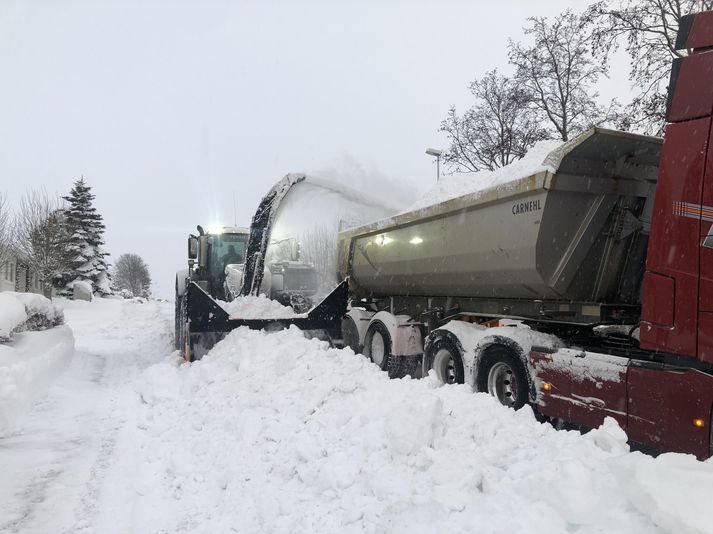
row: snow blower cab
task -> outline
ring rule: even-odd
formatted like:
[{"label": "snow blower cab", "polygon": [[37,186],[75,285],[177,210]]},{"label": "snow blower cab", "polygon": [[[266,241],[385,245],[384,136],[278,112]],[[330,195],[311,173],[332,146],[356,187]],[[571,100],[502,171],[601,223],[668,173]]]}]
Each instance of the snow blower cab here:
[{"label": "snow blower cab", "polygon": [[197,226],[199,236],[191,235],[188,240],[188,270],[186,278],[194,282],[209,295],[213,298],[219,300],[226,300],[230,298],[226,283],[226,274],[237,266],[244,264],[249,234],[249,229],[240,227],[222,227],[210,228],[206,232],[202,227]]}]

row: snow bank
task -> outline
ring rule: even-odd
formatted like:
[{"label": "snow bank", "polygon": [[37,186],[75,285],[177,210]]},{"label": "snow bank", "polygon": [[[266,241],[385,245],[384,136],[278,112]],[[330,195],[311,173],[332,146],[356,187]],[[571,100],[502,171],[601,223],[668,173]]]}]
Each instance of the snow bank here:
[{"label": "snow bank", "polygon": [[404,212],[414,211],[430,205],[437,204],[461,196],[474,193],[489,188],[506,184],[544,171],[555,172],[556,164],[549,156],[564,144],[560,141],[540,141],[529,150],[522,159],[515,161],[509,165],[492,171],[486,170],[474,173],[464,173],[442,176],[436,185],[427,192]]},{"label": "snow bank", "polygon": [[291,307],[283,305],[276,301],[263,296],[246,296],[244,297],[238,297],[232,301],[228,302],[217,300],[221,307],[229,313],[231,319],[253,319],[257,318],[274,319],[296,317],[298,316]]},{"label": "snow bank", "polygon": [[487,394],[474,394],[467,385],[442,386],[431,376],[422,380],[390,380],[377,367],[350,350],[331,349],[323,342],[306,338],[295,328],[272,334],[242,328],[234,331],[198,363],[179,366],[175,357],[144,371],[136,387],[143,401],[139,424],[137,472],[144,474],[135,489],[141,496],[140,515],[148,531],[238,532],[480,532],[605,532],[609,533],[698,532],[698,527],[713,525],[713,462],[698,462],[691,456],[667,455],[654,459],[628,451],[625,434],[612,419],[583,437],[577,432],[557,431],[536,421],[529,407],[516,412],[503,407]]},{"label": "snow bank", "polygon": [[7,433],[20,421],[35,399],[39,397],[59,374],[66,368],[74,352],[74,338],[68,326],[59,326],[48,330],[15,334],[13,342],[6,344],[0,344],[0,435]]},{"label": "snow bank", "polygon": [[0,293],[0,341],[9,339],[11,333],[28,318],[23,304],[11,294],[7,293]]}]

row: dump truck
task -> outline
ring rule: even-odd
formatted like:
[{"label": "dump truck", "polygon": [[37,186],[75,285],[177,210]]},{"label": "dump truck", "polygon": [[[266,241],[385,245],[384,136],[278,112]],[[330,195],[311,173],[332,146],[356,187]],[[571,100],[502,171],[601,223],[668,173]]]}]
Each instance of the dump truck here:
[{"label": "dump truck", "polygon": [[[177,271],[175,285],[175,348],[180,351],[186,362],[201,359],[213,346],[232,330],[241,326],[257,329],[296,326],[321,337],[339,336],[341,317],[346,313],[347,283],[342,283],[313,308],[308,309],[317,287],[317,279],[314,267],[300,260],[296,243],[273,243],[270,238],[273,222],[281,201],[292,186],[304,180],[304,175],[290,174],[277,183],[262,200],[253,218],[251,228],[227,227],[205,229],[198,225],[198,235],[188,236],[187,268]],[[271,298],[294,307],[299,314],[287,314],[284,319],[231,316],[220,303],[244,296],[256,296],[265,290]],[[290,249],[285,257],[284,249]]]},{"label": "dump truck", "polygon": [[341,322],[343,342],[396,377],[433,372],[444,383],[466,383],[516,409],[528,403],[541,419],[585,429],[599,426],[607,416],[616,420],[632,442],[652,451],[679,451],[707,459],[713,452],[713,156],[711,132],[713,99],[713,12],[683,17],[676,46],[693,52],[673,62],[664,139],[594,128],[549,154],[539,170],[506,183],[339,233],[339,267],[341,277],[349,280],[351,307]]}]

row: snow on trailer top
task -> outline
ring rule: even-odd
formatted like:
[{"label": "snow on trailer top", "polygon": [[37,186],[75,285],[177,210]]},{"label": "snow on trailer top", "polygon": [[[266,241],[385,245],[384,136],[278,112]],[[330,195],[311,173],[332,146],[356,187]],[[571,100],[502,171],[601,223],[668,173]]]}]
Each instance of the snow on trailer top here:
[{"label": "snow on trailer top", "polygon": [[365,234],[379,231],[386,228],[442,215],[478,204],[484,204],[536,189],[552,189],[565,188],[586,191],[613,192],[622,190],[621,178],[630,183],[628,187],[648,186],[656,181],[662,138],[594,127],[568,142],[542,141],[536,144],[523,158],[497,170],[444,176],[438,183],[407,210],[394,216],[342,232],[349,235]]}]

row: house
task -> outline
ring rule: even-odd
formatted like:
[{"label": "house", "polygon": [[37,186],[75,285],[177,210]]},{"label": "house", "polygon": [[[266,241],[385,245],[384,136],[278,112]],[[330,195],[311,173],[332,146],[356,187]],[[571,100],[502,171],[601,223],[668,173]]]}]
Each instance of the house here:
[{"label": "house", "polygon": [[42,284],[37,274],[32,272],[17,256],[11,255],[3,265],[0,265],[0,291],[12,291],[23,292],[42,293]]}]

